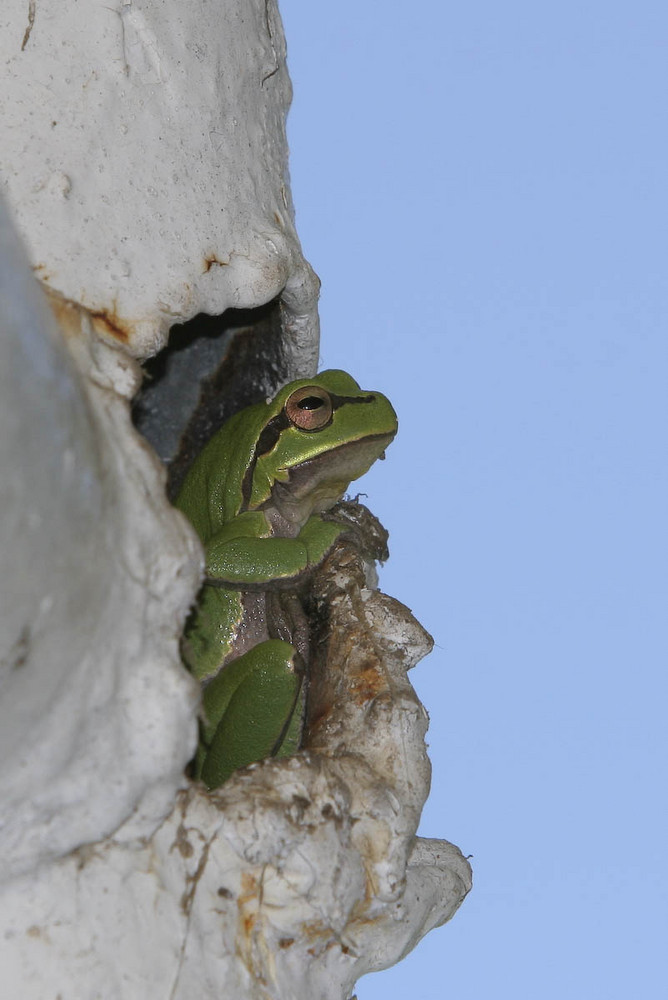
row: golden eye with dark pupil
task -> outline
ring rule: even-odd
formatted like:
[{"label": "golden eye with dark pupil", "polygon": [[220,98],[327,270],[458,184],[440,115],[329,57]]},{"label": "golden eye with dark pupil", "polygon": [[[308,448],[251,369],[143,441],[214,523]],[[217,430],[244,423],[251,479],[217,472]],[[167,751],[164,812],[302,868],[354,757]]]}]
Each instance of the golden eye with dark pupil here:
[{"label": "golden eye with dark pupil", "polygon": [[304,386],[292,393],[285,404],[285,411],[288,418],[295,427],[306,431],[319,430],[330,422],[333,410],[331,398],[326,391],[316,386]]}]

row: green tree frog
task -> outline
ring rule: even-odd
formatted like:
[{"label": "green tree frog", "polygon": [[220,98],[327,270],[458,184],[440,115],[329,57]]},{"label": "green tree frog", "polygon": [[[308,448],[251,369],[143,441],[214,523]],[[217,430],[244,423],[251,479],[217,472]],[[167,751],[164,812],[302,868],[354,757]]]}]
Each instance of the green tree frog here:
[{"label": "green tree frog", "polygon": [[186,663],[203,686],[203,715],[194,773],[211,789],[220,786],[235,770],[268,756],[286,756],[298,750],[303,723],[308,653],[308,625],[299,595],[301,586],[347,530],[346,524],[327,519],[327,511],[342,497],[350,482],[362,476],[382,454],[397,432],[397,418],[389,401],[381,393],[362,391],[352,377],[341,370],[328,370],[314,377],[289,382],[273,399],[239,411],[215,434],[192,465],[175,503],[197,530],[205,550],[205,582],[187,628],[183,646]]}]

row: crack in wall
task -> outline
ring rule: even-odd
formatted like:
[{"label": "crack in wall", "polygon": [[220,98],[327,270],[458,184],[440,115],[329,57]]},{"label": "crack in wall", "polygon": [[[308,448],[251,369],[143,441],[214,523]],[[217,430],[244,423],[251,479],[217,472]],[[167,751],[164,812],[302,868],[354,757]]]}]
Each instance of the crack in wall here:
[{"label": "crack in wall", "polygon": [[28,24],[25,31],[21,46],[21,51],[24,51],[29,40],[34,25],[36,10],[36,0],[29,0],[28,5]]}]

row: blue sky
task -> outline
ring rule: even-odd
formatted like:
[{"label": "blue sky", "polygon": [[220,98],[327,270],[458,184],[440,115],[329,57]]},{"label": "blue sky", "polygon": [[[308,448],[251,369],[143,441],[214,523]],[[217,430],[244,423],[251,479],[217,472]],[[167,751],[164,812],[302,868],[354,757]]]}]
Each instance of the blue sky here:
[{"label": "blue sky", "polygon": [[400,966],[359,981],[358,1000],[507,1000],[621,1000],[668,997],[667,730],[667,304],[668,5],[657,2],[425,2],[418,4],[340,0],[335,4],[281,0],[295,96],[289,123],[293,193],[304,251],[321,277],[322,365],[347,368],[365,387],[385,390],[400,415],[400,433],[383,462],[363,482],[371,506],[391,531],[391,556],[380,585],[409,605],[436,637],[437,649],[413,671],[413,682],[429,711],[433,786],[419,832],[452,840],[473,857],[476,887],[452,922],[431,934]]}]

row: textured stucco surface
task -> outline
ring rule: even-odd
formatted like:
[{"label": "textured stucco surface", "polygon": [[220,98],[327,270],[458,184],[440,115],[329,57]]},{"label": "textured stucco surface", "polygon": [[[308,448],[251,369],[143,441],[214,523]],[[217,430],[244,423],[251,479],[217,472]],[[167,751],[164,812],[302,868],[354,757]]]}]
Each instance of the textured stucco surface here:
[{"label": "textured stucco surface", "polygon": [[127,398],[138,380],[137,365],[122,350],[97,340],[83,311],[68,306],[58,317],[77,361],[67,350],[0,206],[0,658],[0,802],[0,880],[108,834],[137,809],[149,825],[169,810],[194,744],[197,690],[179,662],[178,637],[200,575],[201,555],[189,529],[163,499],[164,472],[130,426]]},{"label": "textured stucco surface", "polygon": [[[1,585],[0,616],[0,738],[5,760],[0,779],[0,940],[4,989],[23,1000],[60,996],[126,1000],[207,997],[344,1000],[358,976],[398,960],[430,928],[451,917],[470,888],[470,867],[453,845],[414,837],[430,778],[424,740],[427,720],[405,673],[430,647],[430,639],[404,607],[369,588],[355,547],[322,572],[319,600],[331,613],[322,642],[306,748],[292,759],[254,764],[211,795],[183,774],[196,740],[198,689],[180,664],[178,640],[202,573],[201,551],[190,528],[166,500],[164,469],[131,425],[128,406],[141,378],[137,361],[162,347],[171,324],[234,307],[257,308],[279,296],[284,349],[294,374],[313,371],[317,360],[317,280],[300,253],[287,186],[285,121],[290,95],[282,31],[273,0],[67,0],[6,0],[0,11],[0,48],[5,74],[0,96],[0,162],[4,195],[26,247],[27,263],[5,218],[0,218],[0,390]],[[50,318],[28,265],[49,292]]]},{"label": "textured stucco surface", "polygon": [[113,0],[110,4],[79,0],[5,0],[0,11],[0,57],[2,61],[0,170],[4,191],[38,277],[50,288],[93,313],[98,329],[127,343],[135,355],[147,356],[162,346],[169,326],[201,312],[218,314],[230,307],[253,308],[269,301],[285,289],[289,335],[313,365],[317,346],[317,280],[303,259],[294,227],[287,177],[285,119],[291,95],[282,29],[273,0],[220,0],[180,3],[169,0]]}]

